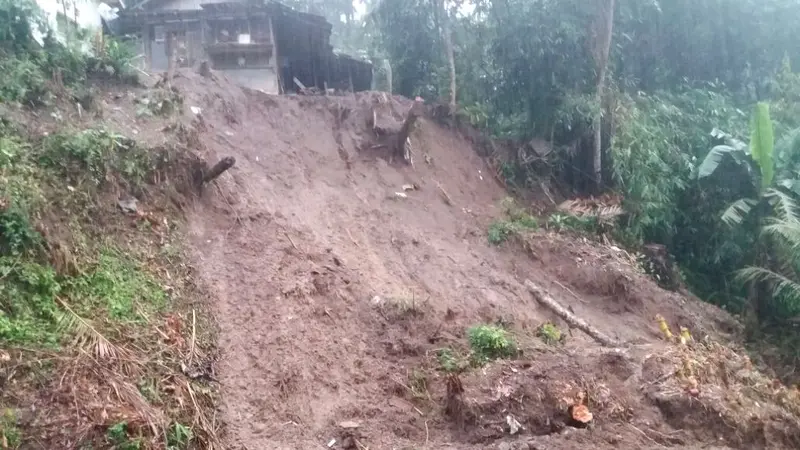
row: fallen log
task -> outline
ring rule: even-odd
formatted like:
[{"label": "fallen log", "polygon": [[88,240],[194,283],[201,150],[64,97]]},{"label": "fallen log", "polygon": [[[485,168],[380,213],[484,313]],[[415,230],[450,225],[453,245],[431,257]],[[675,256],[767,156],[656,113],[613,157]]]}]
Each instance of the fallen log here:
[{"label": "fallen log", "polygon": [[224,158],[218,162],[210,169],[205,173],[202,180],[204,184],[212,181],[218,177],[223,173],[235,165],[235,158],[230,156]]},{"label": "fallen log", "polygon": [[621,345],[617,340],[613,339],[597,329],[593,327],[583,320],[572,313],[547,294],[545,290],[527,279],[524,284],[527,289],[538,302],[552,311],[562,319],[570,326],[578,329],[584,332],[602,345],[608,347],[620,347]]}]

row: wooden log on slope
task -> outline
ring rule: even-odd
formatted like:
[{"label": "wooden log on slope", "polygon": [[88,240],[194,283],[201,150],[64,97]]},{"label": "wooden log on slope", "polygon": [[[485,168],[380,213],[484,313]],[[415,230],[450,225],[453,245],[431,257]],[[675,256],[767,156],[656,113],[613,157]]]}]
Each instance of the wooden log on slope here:
[{"label": "wooden log on slope", "polygon": [[210,169],[204,174],[203,179],[203,183],[207,183],[214,180],[227,170],[234,166],[235,162],[235,158],[230,156],[222,159],[218,162]]},{"label": "wooden log on slope", "polygon": [[571,326],[580,330],[586,333],[603,346],[612,347],[619,347],[620,343],[600,331],[572,313],[556,301],[542,288],[527,279],[524,284],[527,289],[538,302],[552,311]]}]

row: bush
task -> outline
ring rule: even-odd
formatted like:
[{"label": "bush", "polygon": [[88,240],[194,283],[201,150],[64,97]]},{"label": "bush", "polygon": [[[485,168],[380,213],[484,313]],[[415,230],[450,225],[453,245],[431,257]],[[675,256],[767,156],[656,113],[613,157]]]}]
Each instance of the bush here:
[{"label": "bush", "polygon": [[0,60],[0,71],[3,75],[0,79],[0,100],[4,102],[17,102],[38,105],[44,103],[47,92],[45,77],[40,67],[35,61],[28,57],[20,57],[12,56]]},{"label": "bush", "polygon": [[74,182],[86,180],[97,186],[104,184],[110,175],[119,174],[127,181],[136,184],[143,182],[151,167],[148,152],[138,147],[131,139],[100,129],[91,129],[76,133],[63,133],[52,136],[45,143],[39,162],[43,166],[56,169],[61,175]]},{"label": "bush", "polygon": [[474,360],[477,364],[482,364],[489,361],[502,358],[509,358],[515,356],[517,352],[517,347],[515,342],[508,336],[508,332],[502,328],[496,326],[486,325],[480,325],[468,329],[468,337]]}]

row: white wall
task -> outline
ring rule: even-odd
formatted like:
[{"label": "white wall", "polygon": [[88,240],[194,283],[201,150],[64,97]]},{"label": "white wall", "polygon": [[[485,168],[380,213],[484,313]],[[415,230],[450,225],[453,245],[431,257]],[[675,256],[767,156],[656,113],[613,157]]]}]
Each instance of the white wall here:
[{"label": "white wall", "polygon": [[[92,32],[97,32],[102,30],[102,23],[101,16],[98,9],[98,2],[95,0],[36,0],[36,2],[42,10],[49,26],[53,30],[56,37],[60,42],[65,43],[66,37],[64,30],[59,30],[57,19],[59,13],[64,14],[71,21],[77,24],[80,28],[89,30]],[[42,36],[36,33],[35,38],[41,42]]]}]

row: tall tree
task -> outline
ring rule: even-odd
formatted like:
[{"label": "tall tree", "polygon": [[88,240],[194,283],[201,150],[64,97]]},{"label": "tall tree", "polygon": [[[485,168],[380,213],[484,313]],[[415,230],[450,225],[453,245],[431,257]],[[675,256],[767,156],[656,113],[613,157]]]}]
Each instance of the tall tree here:
[{"label": "tall tree", "polygon": [[602,188],[602,106],[607,75],[609,56],[613,32],[613,27],[615,4],[615,0],[595,0],[597,8],[593,26],[593,49],[592,53],[594,60],[597,74],[596,89],[596,110],[593,125],[594,137],[593,160],[593,167],[595,187],[598,193]]},{"label": "tall tree", "polygon": [[449,104],[451,114],[455,114],[456,108],[456,74],[454,52],[452,40],[452,34],[450,28],[448,13],[445,7],[445,0],[438,0],[438,8],[440,19],[441,31],[443,35],[444,48],[449,67],[449,77],[450,81],[449,96]]}]

